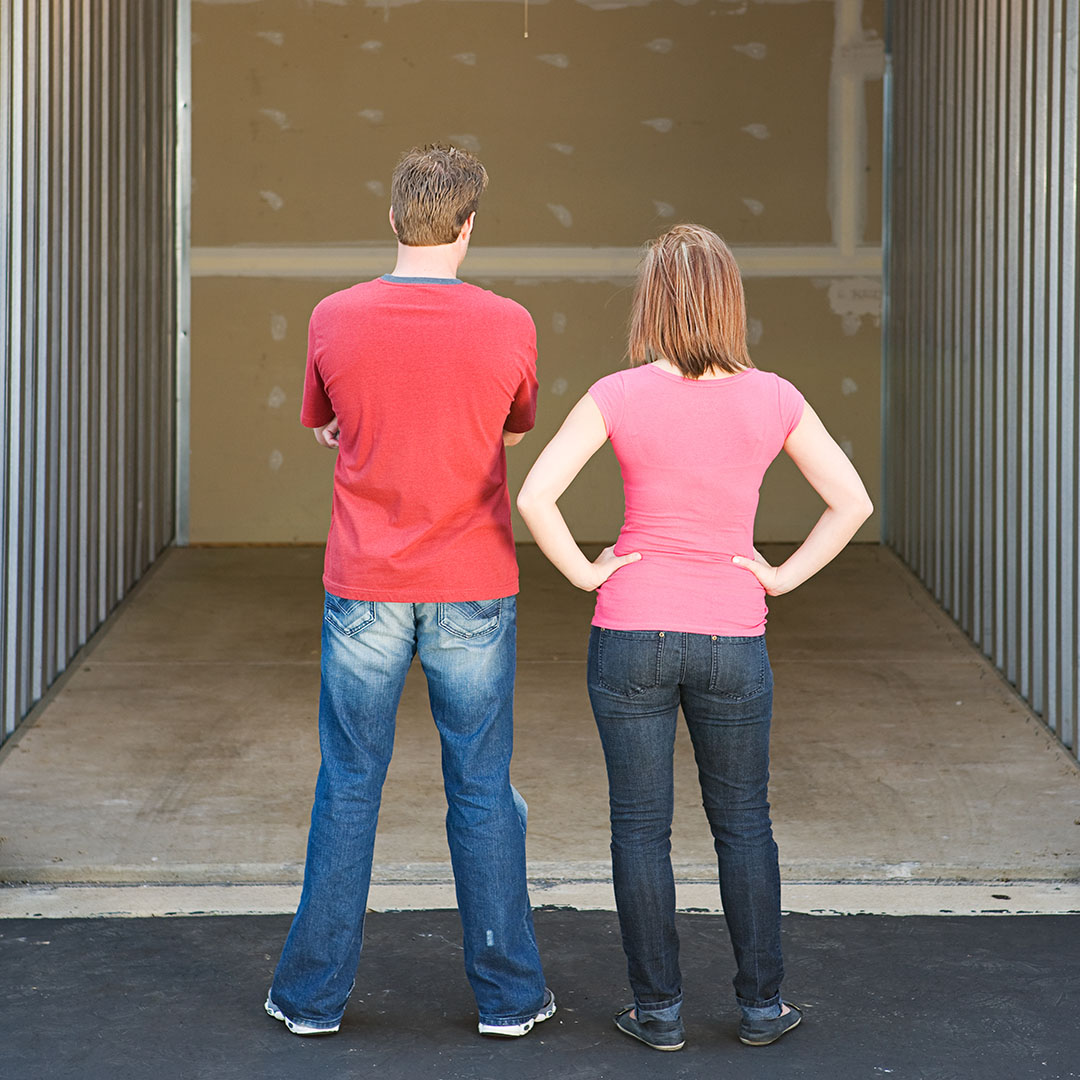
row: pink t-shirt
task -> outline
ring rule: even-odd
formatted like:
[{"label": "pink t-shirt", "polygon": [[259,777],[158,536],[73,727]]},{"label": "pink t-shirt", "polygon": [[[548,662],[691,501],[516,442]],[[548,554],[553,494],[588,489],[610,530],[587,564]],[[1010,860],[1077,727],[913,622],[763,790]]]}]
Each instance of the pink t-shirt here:
[{"label": "pink t-shirt", "polygon": [[456,279],[385,277],[330,295],[316,307],[310,321],[308,354],[301,420],[308,427],[324,426],[335,414],[340,424],[331,521],[325,557],[324,583],[328,592],[351,599],[416,603],[496,599],[518,592],[518,573],[511,522],[502,431],[525,432],[533,427],[537,393],[535,329],[529,313],[517,303]]},{"label": "pink t-shirt", "polygon": [[764,589],[751,572],[730,562],[732,555],[752,556],[754,521],[762,477],[803,415],[804,398],[791,383],[774,374],[753,368],[724,378],[691,380],[649,364],[606,376],[588,390],[600,410],[622,471],[625,496],[624,523],[615,547],[616,554],[640,551],[642,559],[619,569],[598,591],[593,624],[611,629],[680,631],[731,636],[763,634],[767,611]]}]

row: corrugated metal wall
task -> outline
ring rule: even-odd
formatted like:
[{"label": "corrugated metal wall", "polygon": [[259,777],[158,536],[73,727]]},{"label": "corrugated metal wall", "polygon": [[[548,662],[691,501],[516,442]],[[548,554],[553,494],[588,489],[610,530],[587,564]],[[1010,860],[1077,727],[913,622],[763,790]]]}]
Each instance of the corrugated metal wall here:
[{"label": "corrugated metal wall", "polygon": [[0,7],[0,558],[0,738],[5,738],[174,535],[175,165],[176,26],[173,0],[1,0]]},{"label": "corrugated metal wall", "polygon": [[1078,495],[1080,431],[1076,354],[1078,335],[1077,203],[1080,0],[899,0],[891,5],[889,94],[891,105],[885,341],[886,539],[1073,753],[1078,753]]}]

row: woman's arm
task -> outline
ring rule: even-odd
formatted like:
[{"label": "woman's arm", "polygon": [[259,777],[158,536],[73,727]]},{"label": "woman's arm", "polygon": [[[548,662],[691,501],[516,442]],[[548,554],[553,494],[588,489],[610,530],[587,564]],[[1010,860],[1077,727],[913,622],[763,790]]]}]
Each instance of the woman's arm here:
[{"label": "woman's arm", "polygon": [[784,448],[807,480],[827,504],[827,508],[801,546],[780,566],[772,567],[755,552],[755,559],[735,556],[732,561],[755,574],[769,595],[779,595],[791,591],[819,571],[842,550],[873,511],[873,505],[854,466],[830,435],[813,409],[806,403],[802,419],[785,441]]},{"label": "woman's arm", "polygon": [[517,507],[541,550],[572,584],[586,591],[595,590],[620,567],[641,557],[637,552],[615,557],[612,547],[606,548],[593,563],[587,559],[573,538],[557,505],[557,501],[587,462],[608,438],[601,411],[587,393],[572,410],[555,436],[539,456],[525,480],[517,499]]}]

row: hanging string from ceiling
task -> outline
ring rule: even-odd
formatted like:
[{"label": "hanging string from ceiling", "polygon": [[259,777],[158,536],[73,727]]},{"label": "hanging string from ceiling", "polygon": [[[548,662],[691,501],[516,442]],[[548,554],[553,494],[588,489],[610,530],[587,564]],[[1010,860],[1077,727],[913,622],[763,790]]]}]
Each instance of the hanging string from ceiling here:
[{"label": "hanging string from ceiling", "polygon": [[528,0],[524,0],[524,38],[529,38],[528,21]]}]

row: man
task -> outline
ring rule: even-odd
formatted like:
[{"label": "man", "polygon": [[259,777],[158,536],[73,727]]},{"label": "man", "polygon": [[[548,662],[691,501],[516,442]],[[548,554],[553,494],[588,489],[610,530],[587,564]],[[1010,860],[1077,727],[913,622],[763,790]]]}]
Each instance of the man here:
[{"label": "man", "polygon": [[337,449],[331,524],[327,543],[319,721],[322,762],[315,793],[302,897],[266,1000],[266,1011],[299,1035],[337,1032],[352,987],[360,954],[381,789],[391,755],[397,706],[412,657],[419,654],[441,740],[449,843],[464,938],[464,959],[484,1035],[520,1036],[555,1012],[554,997],[545,985],[533,927],[525,873],[525,806],[510,782],[518,577],[506,483],[504,445],[513,445],[533,426],[536,402],[535,329],[528,313],[514,302],[458,280],[455,274],[466,254],[486,173],[476,157],[455,148],[430,146],[406,152],[393,174],[390,221],[399,241],[394,273],[332,295],[317,305],[311,319],[302,418],[321,445]]}]

